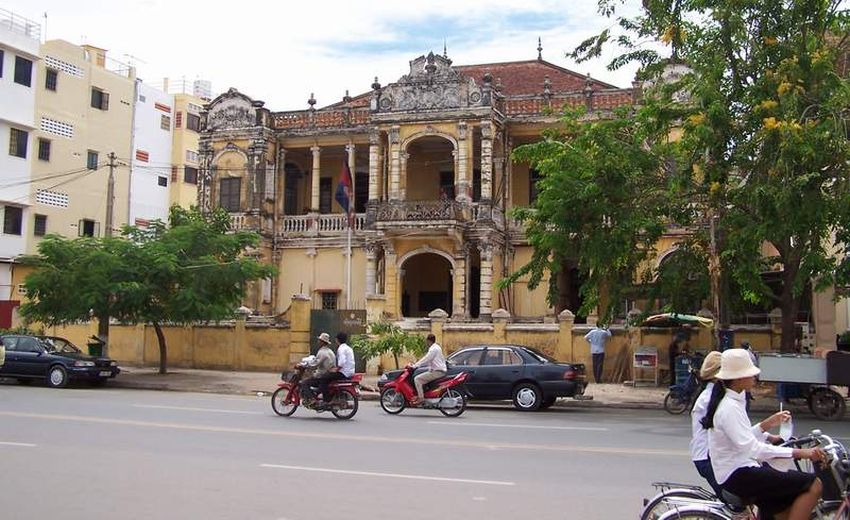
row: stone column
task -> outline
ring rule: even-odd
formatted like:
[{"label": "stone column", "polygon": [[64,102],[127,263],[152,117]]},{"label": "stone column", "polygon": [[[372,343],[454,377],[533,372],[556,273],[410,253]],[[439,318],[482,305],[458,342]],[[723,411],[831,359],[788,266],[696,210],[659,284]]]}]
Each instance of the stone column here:
[{"label": "stone column", "polygon": [[401,154],[399,139],[399,126],[392,126],[389,134],[390,144],[390,157],[389,190],[389,200],[400,200],[399,188],[400,178],[400,152]]},{"label": "stone column", "polygon": [[199,174],[197,196],[197,204],[203,213],[207,213],[211,212],[213,206],[212,197],[213,173],[213,157],[214,153],[210,142],[203,138],[199,144]]},{"label": "stone column", "polygon": [[467,281],[468,277],[470,247],[468,243],[464,243],[462,247],[455,252],[455,266],[453,271],[454,287],[454,294],[452,314],[453,318],[464,318],[468,317],[468,296],[467,291],[468,285]]},{"label": "stone column", "polygon": [[492,310],[491,306],[492,290],[493,256],[494,247],[492,243],[488,242],[479,242],[480,260],[480,318],[486,320],[490,318]]},{"label": "stone column", "polygon": [[456,185],[456,200],[460,202],[467,202],[469,199],[469,155],[469,145],[472,139],[468,139],[468,124],[461,121],[458,125],[458,143],[457,158]]},{"label": "stone column", "polygon": [[314,146],[310,148],[312,155],[312,174],[311,179],[312,183],[311,190],[311,202],[310,209],[312,213],[319,213],[320,185],[321,168],[320,164],[321,148],[318,146]]},{"label": "stone column", "polygon": [[379,193],[380,141],[380,133],[377,131],[371,133],[369,138],[370,142],[369,149],[369,194],[368,198],[369,202],[377,202],[379,197]]},{"label": "stone column", "polygon": [[575,358],[572,329],[574,325],[575,317],[571,311],[566,309],[558,315],[559,328],[558,343],[556,349],[556,357],[559,361],[574,362]]},{"label": "stone column", "polygon": [[367,298],[376,294],[377,292],[376,286],[377,274],[377,248],[375,243],[371,242],[367,242],[364,247],[366,255],[366,259],[365,294]]},{"label": "stone column", "polygon": [[481,121],[481,163],[480,167],[481,177],[481,202],[488,202],[492,200],[493,170],[493,124],[489,121]]},{"label": "stone column", "polygon": [[385,293],[386,303],[385,310],[395,318],[400,316],[399,274],[396,264],[397,258],[392,241],[386,241],[382,243],[384,251],[385,276]]},{"label": "stone column", "polygon": [[504,159],[505,163],[503,169],[505,195],[506,193],[505,210],[509,209],[513,207],[513,202],[512,191],[513,181],[512,177],[513,173],[513,163],[511,159],[512,141],[509,137],[504,147]]},{"label": "stone column", "polygon": [[[277,179],[275,197],[276,202],[275,207],[275,212],[280,216],[281,220],[285,214],[285,193],[286,185],[285,172],[286,156],[287,150],[279,145],[277,159],[278,168],[277,169]],[[278,232],[282,231],[282,228],[275,231]]]},{"label": "stone column", "polygon": [[410,154],[406,152],[400,152],[400,164],[399,187],[398,191],[400,200],[406,200],[407,170],[407,166]]}]

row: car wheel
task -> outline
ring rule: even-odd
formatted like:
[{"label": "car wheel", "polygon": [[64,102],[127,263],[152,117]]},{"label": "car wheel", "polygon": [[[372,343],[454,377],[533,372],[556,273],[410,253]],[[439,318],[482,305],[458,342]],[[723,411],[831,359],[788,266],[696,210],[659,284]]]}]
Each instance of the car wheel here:
[{"label": "car wheel", "polygon": [[557,398],[553,396],[549,396],[542,400],[540,407],[541,409],[545,409],[549,408],[555,404]]},{"label": "car wheel", "polygon": [[519,385],[514,389],[513,396],[513,404],[518,410],[525,411],[535,411],[539,409],[542,403],[542,394],[539,388],[535,385],[531,383],[524,383]]},{"label": "car wheel", "polygon": [[47,385],[54,388],[61,388],[67,386],[68,382],[68,377],[66,369],[58,364],[49,369],[47,376]]}]

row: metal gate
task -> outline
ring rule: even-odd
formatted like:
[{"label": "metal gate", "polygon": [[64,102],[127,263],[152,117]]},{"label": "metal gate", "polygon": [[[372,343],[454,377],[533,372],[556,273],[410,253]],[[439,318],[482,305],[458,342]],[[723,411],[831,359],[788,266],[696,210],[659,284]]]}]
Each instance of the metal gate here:
[{"label": "metal gate", "polygon": [[[315,354],[318,349],[317,336],[323,332],[327,333],[333,338],[340,332],[345,332],[350,336],[366,333],[366,310],[334,310],[312,309],[311,313],[310,328],[310,354]],[[366,360],[361,357],[359,353],[355,352],[355,371],[360,372],[365,372],[366,366]]]}]

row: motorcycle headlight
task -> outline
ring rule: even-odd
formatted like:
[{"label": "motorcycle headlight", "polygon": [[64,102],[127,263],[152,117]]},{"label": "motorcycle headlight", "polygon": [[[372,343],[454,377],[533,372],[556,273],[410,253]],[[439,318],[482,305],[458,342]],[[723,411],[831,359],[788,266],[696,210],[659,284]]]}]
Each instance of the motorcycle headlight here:
[{"label": "motorcycle headlight", "polygon": [[74,366],[77,367],[92,367],[96,364],[92,361],[79,360],[74,362]]}]

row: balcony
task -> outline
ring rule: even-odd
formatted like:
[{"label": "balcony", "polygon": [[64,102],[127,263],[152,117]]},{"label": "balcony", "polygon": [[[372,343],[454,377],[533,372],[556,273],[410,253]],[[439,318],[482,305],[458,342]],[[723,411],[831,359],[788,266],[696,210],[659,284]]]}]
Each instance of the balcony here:
[{"label": "balcony", "polygon": [[41,40],[41,28],[40,24],[26,18],[20,16],[9,10],[0,8],[0,28],[7,30],[37,41]]},{"label": "balcony", "polygon": [[[327,236],[342,235],[347,232],[346,214],[310,214],[306,215],[284,216],[282,220],[280,231],[285,237],[310,236]],[[366,220],[366,213],[354,214],[353,225],[353,230],[355,233],[362,230],[365,226]]]},{"label": "balcony", "polygon": [[448,224],[469,220],[468,206],[453,200],[424,200],[422,201],[391,201],[379,203],[376,209],[375,220],[379,228],[389,225],[425,223],[430,224],[443,223]]}]

